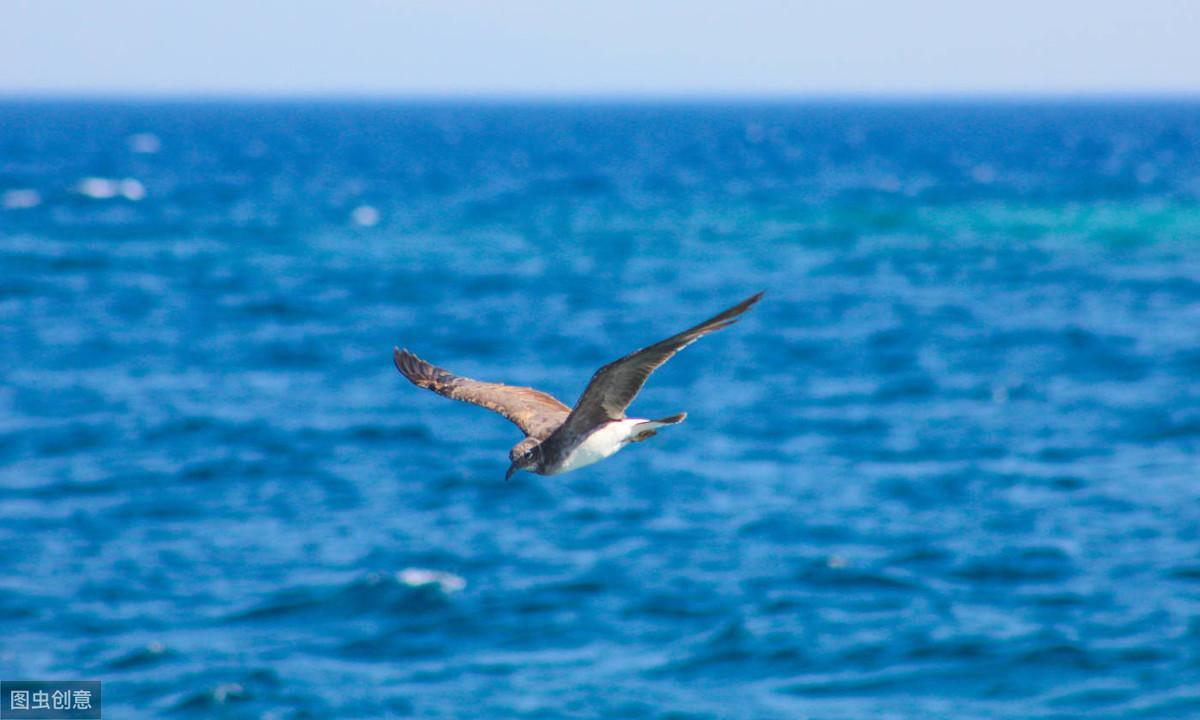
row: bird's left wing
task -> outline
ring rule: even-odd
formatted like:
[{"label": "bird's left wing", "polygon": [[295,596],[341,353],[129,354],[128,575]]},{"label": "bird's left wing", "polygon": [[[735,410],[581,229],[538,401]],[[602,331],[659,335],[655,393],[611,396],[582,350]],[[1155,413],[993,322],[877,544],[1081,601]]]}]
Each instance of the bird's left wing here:
[{"label": "bird's left wing", "polygon": [[705,335],[733,324],[741,315],[761,298],[763,293],[759,292],[738,304],[691,328],[645,348],[633,352],[599,369],[594,375],[567,420],[563,423],[564,431],[589,429],[609,420],[624,418],[626,410],[644,385],[650,374],[666,362],[680,350]]},{"label": "bird's left wing", "polygon": [[543,439],[551,434],[568,416],[570,409],[551,395],[531,388],[484,382],[456,375],[423,360],[408,351],[395,348],[393,354],[394,363],[399,371],[415,385],[431,390],[445,397],[474,404],[498,413],[517,425],[528,436]]}]

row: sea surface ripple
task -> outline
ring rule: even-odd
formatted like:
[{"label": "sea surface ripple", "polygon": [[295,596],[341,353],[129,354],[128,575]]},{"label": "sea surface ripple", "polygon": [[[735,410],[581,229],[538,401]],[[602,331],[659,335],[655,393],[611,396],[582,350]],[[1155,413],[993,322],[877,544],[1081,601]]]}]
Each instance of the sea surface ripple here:
[{"label": "sea surface ripple", "polygon": [[[1159,102],[674,104],[8,102],[0,102],[0,677],[101,679],[107,717],[254,718],[1200,718],[1200,104]],[[741,323],[686,350],[653,377],[634,409],[650,417],[688,410],[688,421],[603,463],[563,477],[502,479],[517,431],[500,418],[410,387],[390,365],[397,344],[464,375],[540,387],[572,403],[597,366],[695,322],[762,288],[768,295]]]}]

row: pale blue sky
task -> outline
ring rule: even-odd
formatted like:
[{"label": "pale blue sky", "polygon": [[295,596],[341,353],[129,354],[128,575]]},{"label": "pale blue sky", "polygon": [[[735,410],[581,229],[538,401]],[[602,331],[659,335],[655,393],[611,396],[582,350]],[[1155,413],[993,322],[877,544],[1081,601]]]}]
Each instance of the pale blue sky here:
[{"label": "pale blue sky", "polygon": [[6,0],[0,7],[0,93],[365,95],[569,95],[1090,94],[1105,93],[1200,94],[1200,3],[1187,0],[923,0],[902,1],[830,0],[826,2],[626,0],[596,2],[533,0],[351,0],[320,2],[289,0]]}]

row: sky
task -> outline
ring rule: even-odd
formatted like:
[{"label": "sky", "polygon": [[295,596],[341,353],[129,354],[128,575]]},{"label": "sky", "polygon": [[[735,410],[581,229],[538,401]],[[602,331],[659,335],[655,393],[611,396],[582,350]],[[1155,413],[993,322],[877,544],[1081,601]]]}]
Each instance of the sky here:
[{"label": "sky", "polygon": [[1053,95],[1200,95],[1200,3],[1189,0],[875,0],[782,1],[576,0],[327,0],[5,0],[0,7],[0,95],[450,96],[592,96]]}]

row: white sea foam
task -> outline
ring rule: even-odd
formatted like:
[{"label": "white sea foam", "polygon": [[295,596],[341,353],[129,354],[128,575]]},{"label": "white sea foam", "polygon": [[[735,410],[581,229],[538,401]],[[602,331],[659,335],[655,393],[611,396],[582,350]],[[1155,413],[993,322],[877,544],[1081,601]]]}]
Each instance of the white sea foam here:
[{"label": "white sea foam", "polygon": [[225,683],[217,686],[212,690],[212,697],[217,704],[221,704],[244,697],[246,692],[243,686],[237,683]]},{"label": "white sea foam", "polygon": [[76,186],[76,191],[80,194],[93,199],[102,200],[113,199],[119,195],[131,201],[139,201],[145,198],[146,190],[143,184],[138,180],[134,178],[115,179],[98,177],[85,177]]},{"label": "white sea foam", "polygon": [[127,199],[133,201],[139,201],[145,198],[146,192],[144,185],[139,180],[131,178],[122,179],[119,184],[121,195]]},{"label": "white sea foam", "polygon": [[380,212],[375,208],[368,205],[361,205],[354,209],[351,214],[351,218],[357,225],[365,227],[371,227],[377,225],[380,219]]},{"label": "white sea foam", "polygon": [[419,587],[437,584],[444,593],[451,593],[463,590],[466,585],[466,580],[457,575],[441,571],[419,568],[406,568],[396,574],[397,580],[402,583],[411,587]]},{"label": "white sea foam", "polygon": [[93,199],[97,199],[101,200],[114,198],[118,194],[120,189],[118,181],[113,179],[97,177],[87,177],[80,180],[76,187],[76,191],[80,194]]}]

